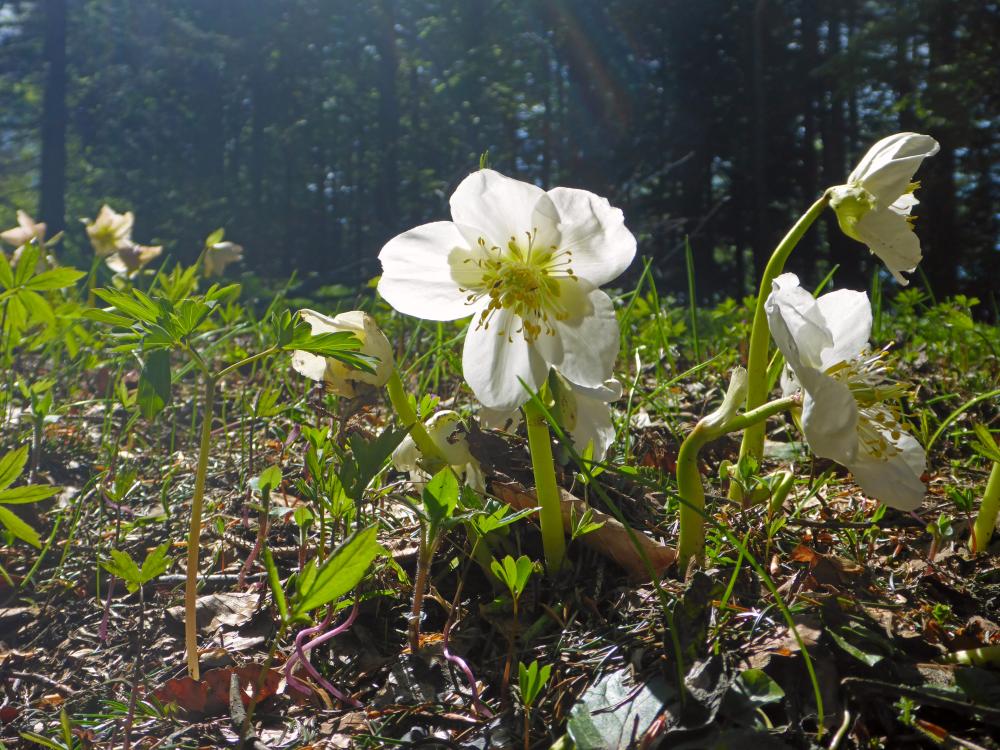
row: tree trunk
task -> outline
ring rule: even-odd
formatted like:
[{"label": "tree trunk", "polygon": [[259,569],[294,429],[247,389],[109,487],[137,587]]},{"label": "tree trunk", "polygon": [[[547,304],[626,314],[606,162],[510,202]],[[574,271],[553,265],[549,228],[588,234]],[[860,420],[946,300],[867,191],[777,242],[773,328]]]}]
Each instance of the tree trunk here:
[{"label": "tree trunk", "polygon": [[66,60],[67,0],[45,0],[45,20],[44,58],[47,66],[41,123],[41,176],[40,217],[47,225],[49,237],[65,227],[66,155],[66,136],[67,118],[66,95],[67,83]]},{"label": "tree trunk", "polygon": [[383,239],[387,239],[394,234],[399,222],[398,209],[398,193],[399,171],[398,167],[400,130],[399,119],[400,112],[396,79],[399,66],[399,56],[396,45],[395,14],[395,0],[380,0],[375,41],[379,56],[377,75],[378,101],[378,150],[379,156],[375,213]]}]

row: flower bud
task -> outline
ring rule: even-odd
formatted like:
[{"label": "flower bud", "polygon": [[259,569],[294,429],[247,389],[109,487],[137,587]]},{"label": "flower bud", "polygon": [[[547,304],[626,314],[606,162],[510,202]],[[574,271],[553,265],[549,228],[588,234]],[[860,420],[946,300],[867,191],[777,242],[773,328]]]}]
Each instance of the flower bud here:
[{"label": "flower bud", "polygon": [[297,314],[311,326],[313,335],[332,332],[350,332],[361,341],[360,353],[377,358],[375,371],[371,373],[352,368],[341,361],[298,350],[293,353],[292,366],[299,373],[311,379],[325,382],[331,392],[349,398],[357,396],[365,386],[383,387],[389,379],[395,367],[391,345],[370,315],[362,311],[345,312],[331,318],[311,310],[303,309]]}]

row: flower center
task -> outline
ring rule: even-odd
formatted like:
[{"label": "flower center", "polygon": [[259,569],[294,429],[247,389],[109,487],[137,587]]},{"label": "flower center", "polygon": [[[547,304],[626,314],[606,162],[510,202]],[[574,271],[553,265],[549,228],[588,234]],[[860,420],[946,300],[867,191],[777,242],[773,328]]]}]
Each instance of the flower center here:
[{"label": "flower center", "polygon": [[556,246],[536,247],[537,229],[525,233],[526,243],[519,243],[516,237],[510,237],[506,248],[494,247],[483,236],[478,239],[479,255],[464,262],[474,264],[478,282],[464,291],[469,292],[467,302],[472,305],[487,297],[488,301],[477,320],[476,327],[487,329],[498,310],[509,310],[520,322],[520,328],[497,331],[498,335],[505,336],[512,342],[513,333],[522,333],[529,344],[543,334],[550,335],[554,333],[554,322],[569,318],[569,311],[563,298],[561,282],[565,279],[578,280],[571,267],[572,253],[568,250],[559,250]]},{"label": "flower center", "polygon": [[849,362],[838,363],[827,370],[827,374],[845,383],[851,391],[857,403],[859,414],[857,429],[860,442],[869,455],[880,460],[888,460],[901,452],[896,443],[902,434],[899,399],[908,392],[904,385],[889,378],[891,369],[886,360],[889,347],[887,346],[877,352],[863,355]]}]

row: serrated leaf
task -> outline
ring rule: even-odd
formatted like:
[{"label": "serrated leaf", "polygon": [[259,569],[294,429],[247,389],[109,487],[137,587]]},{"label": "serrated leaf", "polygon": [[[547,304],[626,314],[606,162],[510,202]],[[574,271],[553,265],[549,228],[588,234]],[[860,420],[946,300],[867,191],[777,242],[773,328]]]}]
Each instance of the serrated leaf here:
[{"label": "serrated leaf", "polygon": [[134,325],[135,321],[133,318],[117,313],[113,312],[109,309],[102,309],[93,308],[84,311],[81,317],[100,323],[117,327],[130,328]]},{"label": "serrated leaf", "polygon": [[25,288],[19,290],[16,294],[16,298],[24,306],[27,311],[29,320],[33,323],[41,323],[46,326],[55,326],[55,316],[51,306],[46,299],[36,292]]},{"label": "serrated leaf", "polygon": [[37,502],[48,498],[58,493],[62,488],[44,485],[27,485],[19,487],[0,490],[0,504],[27,504]]},{"label": "serrated leaf", "polygon": [[41,541],[36,531],[28,524],[11,511],[0,504],[0,522],[17,538],[28,543],[37,548],[41,548]]},{"label": "serrated leaf", "polygon": [[68,267],[62,267],[42,272],[26,281],[25,288],[37,291],[42,291],[58,289],[70,286],[87,274],[77,269]]},{"label": "serrated leaf", "polygon": [[458,503],[459,493],[459,484],[454,471],[449,467],[445,467],[434,476],[426,485],[422,494],[424,504],[430,525],[436,527],[450,519],[454,513]]},{"label": "serrated leaf", "polygon": [[0,460],[0,489],[5,489],[11,485],[21,474],[27,461],[29,449],[27,443],[18,448],[5,454]]},{"label": "serrated leaf", "polygon": [[147,353],[139,380],[137,392],[137,403],[143,416],[150,421],[163,410],[170,400],[171,394],[170,354],[168,350],[158,349]]},{"label": "serrated leaf", "polygon": [[356,586],[362,579],[381,550],[376,538],[377,527],[373,525],[349,537],[319,568],[309,588],[295,605],[293,619],[339,599]]},{"label": "serrated leaf", "polygon": [[166,571],[172,561],[168,555],[170,546],[169,542],[160,545],[147,555],[139,572],[140,582],[144,584],[154,579]]}]

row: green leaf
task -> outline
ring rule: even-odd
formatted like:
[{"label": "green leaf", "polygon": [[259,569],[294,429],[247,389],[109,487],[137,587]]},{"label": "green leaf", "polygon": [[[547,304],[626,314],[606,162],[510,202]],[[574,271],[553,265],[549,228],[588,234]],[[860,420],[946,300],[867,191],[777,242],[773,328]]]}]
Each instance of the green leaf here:
[{"label": "green leaf", "polygon": [[210,247],[222,241],[224,237],[224,228],[218,228],[211,233],[205,240],[205,246]]},{"label": "green leaf", "polygon": [[505,582],[513,598],[518,599],[524,591],[534,569],[534,562],[524,554],[516,560],[508,554],[500,563],[496,560],[491,561],[491,569],[498,578]]},{"label": "green leaf", "polygon": [[519,684],[523,706],[530,708],[548,681],[551,671],[551,665],[546,664],[540,668],[537,660],[532,662],[530,666],[526,666],[523,662],[519,662]]},{"label": "green leaf", "polygon": [[46,326],[55,326],[55,316],[51,306],[47,300],[36,292],[26,289],[20,289],[16,294],[16,298],[26,309],[30,323],[40,323]]},{"label": "green leaf", "polygon": [[19,448],[9,452],[0,459],[0,489],[4,489],[8,487],[19,477],[23,470],[28,458],[29,449],[27,443]]},{"label": "green leaf", "polygon": [[50,497],[58,493],[62,488],[45,485],[27,485],[18,487],[0,490],[0,504],[27,504],[37,502]]},{"label": "green leaf", "polygon": [[141,583],[144,584],[158,577],[167,570],[172,561],[168,555],[170,543],[168,542],[160,545],[152,551],[148,553],[139,572]]},{"label": "green leaf", "polygon": [[39,248],[33,241],[25,245],[14,271],[14,286],[24,286],[34,273],[39,259]]},{"label": "green leaf", "polygon": [[282,623],[287,623],[289,620],[289,615],[286,597],[280,579],[279,573],[269,546],[265,545],[263,551],[263,560],[267,572],[268,580]]},{"label": "green leaf", "polygon": [[27,281],[25,288],[37,291],[44,291],[64,288],[73,284],[87,274],[83,271],[69,267],[61,267],[40,273]]},{"label": "green leaf", "polygon": [[147,354],[139,380],[137,392],[137,402],[141,413],[148,420],[152,421],[165,407],[170,402],[171,389],[170,352],[163,349],[157,349]]},{"label": "green leaf", "polygon": [[747,669],[742,672],[733,684],[733,688],[749,701],[751,705],[755,708],[765,705],[782,701],[785,696],[784,690],[770,677],[761,669]]},{"label": "green leaf", "polygon": [[95,295],[125,314],[139,321],[152,324],[157,322],[164,310],[147,296],[134,289],[132,295],[113,289],[102,288],[94,290]]},{"label": "green leaf", "polygon": [[0,253],[0,284],[6,289],[10,289],[14,287],[14,281],[13,270],[7,258],[5,253]]},{"label": "green leaf", "polygon": [[106,309],[93,308],[85,310],[82,314],[83,318],[100,323],[117,327],[127,328],[131,328],[135,322],[133,318],[112,312],[110,308]]},{"label": "green leaf", "polygon": [[37,533],[33,528],[4,506],[0,505],[0,522],[17,538],[28,543],[37,548],[41,548],[41,541]]},{"label": "green leaf", "polygon": [[567,725],[567,732],[579,750],[624,750],[635,746],[634,739],[643,736],[655,720],[664,710],[679,701],[677,689],[661,675],[657,675],[639,689],[629,684],[626,669],[602,677],[600,681],[586,689],[576,704],[572,707]]},{"label": "green leaf", "polygon": [[424,504],[431,527],[436,527],[444,523],[451,518],[458,503],[459,493],[459,484],[454,471],[449,467],[445,467],[434,476],[426,485],[422,494]]},{"label": "green leaf", "polygon": [[110,559],[101,563],[104,568],[113,575],[123,580],[130,592],[136,591],[142,583],[141,573],[138,566],[128,553],[120,550],[110,550]]},{"label": "green leaf", "polygon": [[263,494],[269,493],[280,486],[282,479],[282,473],[280,467],[275,465],[264,470],[257,479],[257,488]]},{"label": "green leaf", "polygon": [[355,533],[333,552],[330,556],[319,568],[314,579],[294,608],[293,619],[340,598],[360,582],[381,550],[376,538],[377,527],[374,525]]},{"label": "green leaf", "polygon": [[386,428],[378,437],[370,441],[356,434],[349,438],[352,454],[344,462],[340,470],[339,478],[347,496],[354,500],[359,500],[361,495],[375,476],[381,471],[389,457],[409,431],[405,428],[397,430]]}]

